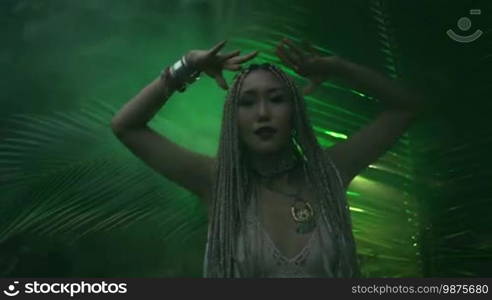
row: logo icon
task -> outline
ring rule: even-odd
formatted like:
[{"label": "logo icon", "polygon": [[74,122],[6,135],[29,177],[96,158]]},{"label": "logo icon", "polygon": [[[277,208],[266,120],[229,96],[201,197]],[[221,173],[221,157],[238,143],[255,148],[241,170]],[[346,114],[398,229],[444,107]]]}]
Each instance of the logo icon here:
[{"label": "logo icon", "polygon": [[3,291],[5,295],[10,296],[15,296],[19,294],[19,291],[17,290],[15,290],[15,286],[14,284],[19,284],[19,281],[14,281],[14,283],[9,285],[8,288],[8,290],[5,290]]},{"label": "logo icon", "polygon": [[[469,35],[461,35],[456,33],[451,29],[450,29],[446,32],[449,37],[455,41],[462,43],[469,43],[474,41],[478,39],[483,33],[481,30],[477,30],[471,34]],[[460,30],[464,32],[468,31],[471,27],[471,20],[467,17],[462,17],[457,21],[457,25]],[[479,15],[481,14],[481,10],[479,9],[471,9],[470,11],[470,15]]]}]

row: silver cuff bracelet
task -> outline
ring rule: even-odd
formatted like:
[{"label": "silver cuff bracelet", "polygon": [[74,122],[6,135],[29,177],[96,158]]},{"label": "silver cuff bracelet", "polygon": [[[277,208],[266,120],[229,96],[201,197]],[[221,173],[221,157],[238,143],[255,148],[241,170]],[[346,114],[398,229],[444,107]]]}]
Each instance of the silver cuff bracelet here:
[{"label": "silver cuff bracelet", "polygon": [[177,84],[179,92],[183,92],[189,84],[193,83],[194,81],[198,80],[201,72],[198,70],[192,68],[186,60],[184,55],[182,58],[175,63],[170,67],[170,74],[173,81]]}]

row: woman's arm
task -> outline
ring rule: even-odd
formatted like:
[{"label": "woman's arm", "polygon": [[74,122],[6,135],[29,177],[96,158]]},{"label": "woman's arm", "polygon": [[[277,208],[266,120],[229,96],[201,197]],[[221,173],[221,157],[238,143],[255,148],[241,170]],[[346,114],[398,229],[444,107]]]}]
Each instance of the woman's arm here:
[{"label": "woman's arm", "polygon": [[399,82],[390,79],[375,71],[337,57],[326,63],[325,68],[331,68],[331,75],[334,80],[357,90],[364,92],[380,99],[385,106],[383,111],[371,122],[362,128],[345,141],[339,143],[332,147],[326,149],[341,173],[346,187],[355,176],[385,153],[411,125],[422,109],[422,98],[413,91],[402,86]]},{"label": "woman's arm", "polygon": [[212,176],[213,164],[213,158],[187,150],[150,128],[147,124],[175,91],[175,87],[165,78],[158,77],[144,88],[118,111],[111,121],[111,128],[118,139],[133,153],[153,169],[164,176],[196,194],[203,199],[207,199]]},{"label": "woman's arm", "polygon": [[[147,124],[175,91],[178,84],[170,75],[157,78],[144,88],[118,111],[111,121],[111,128],[119,140],[132,152],[153,169],[164,176],[196,194],[204,200],[210,199],[215,159],[211,157],[190,151],[182,147],[150,128]],[[220,49],[225,45],[225,40],[209,50],[192,50],[186,55],[187,61],[192,68],[202,71],[214,78],[220,87],[227,89],[227,85],[222,75],[222,69],[235,70],[240,69],[240,64],[253,58],[258,52],[239,57],[239,50],[226,54],[219,54]]]},{"label": "woman's arm", "polygon": [[331,157],[341,173],[345,186],[359,173],[387,151],[408,128],[422,110],[423,104],[421,97],[411,90],[404,88],[401,84],[382,75],[375,71],[335,56],[326,57],[318,55],[315,49],[307,43],[305,51],[290,41],[284,39],[277,47],[277,54],[284,63],[301,75],[309,79],[310,83],[304,90],[305,94],[312,92],[316,87],[326,80],[334,81],[371,95],[379,99],[385,104],[385,108],[376,119],[358,131],[345,141],[337,144],[325,150]]}]

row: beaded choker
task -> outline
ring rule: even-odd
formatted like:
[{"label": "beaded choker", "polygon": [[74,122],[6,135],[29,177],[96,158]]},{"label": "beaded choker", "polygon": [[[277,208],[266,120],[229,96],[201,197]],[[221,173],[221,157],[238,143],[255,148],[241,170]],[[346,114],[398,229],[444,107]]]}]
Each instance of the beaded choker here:
[{"label": "beaded choker", "polygon": [[260,165],[252,168],[253,172],[261,177],[266,179],[278,176],[279,175],[287,173],[291,171],[296,168],[299,163],[299,158],[294,152],[290,151],[289,153],[283,155],[278,164],[273,167]]}]

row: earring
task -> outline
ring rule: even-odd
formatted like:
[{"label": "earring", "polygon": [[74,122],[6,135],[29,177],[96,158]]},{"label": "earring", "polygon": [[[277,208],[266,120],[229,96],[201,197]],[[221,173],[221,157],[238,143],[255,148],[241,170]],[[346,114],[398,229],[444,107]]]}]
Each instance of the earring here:
[{"label": "earring", "polygon": [[294,138],[297,136],[297,133],[295,128],[294,127],[291,131],[291,137]]},{"label": "earring", "polygon": [[303,149],[299,143],[298,142],[297,132],[295,128],[294,127],[291,131],[291,141],[297,154],[301,157],[303,161],[307,162],[307,158],[304,153]]}]

